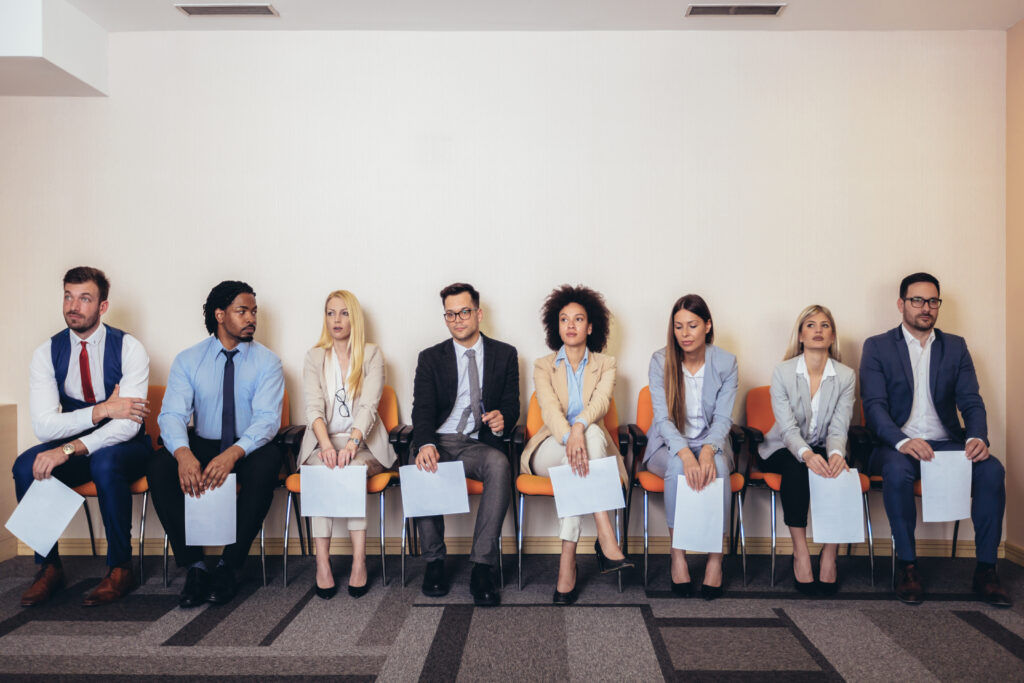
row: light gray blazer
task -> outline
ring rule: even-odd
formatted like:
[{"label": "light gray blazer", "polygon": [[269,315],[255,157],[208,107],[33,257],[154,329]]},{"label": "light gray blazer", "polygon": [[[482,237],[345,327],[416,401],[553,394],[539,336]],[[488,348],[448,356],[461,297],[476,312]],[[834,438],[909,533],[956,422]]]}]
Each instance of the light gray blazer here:
[{"label": "light gray blazer", "polygon": [[824,442],[826,452],[838,451],[845,456],[848,432],[852,416],[855,394],[855,373],[853,369],[833,359],[832,362],[836,373],[834,377],[823,378],[819,390],[821,394],[816,434],[810,434],[810,423],[812,414],[809,382],[796,372],[798,357],[784,361],[775,367],[771,381],[770,392],[775,422],[759,449],[762,458],[767,458],[779,449],[785,448],[802,461],[799,455],[800,449],[812,447],[808,441]]},{"label": "light gray blazer", "polygon": [[[706,345],[705,363],[701,405],[704,418],[708,426],[704,432],[692,441],[697,445],[709,444],[725,454],[731,468],[734,463],[729,433],[732,423],[732,413],[738,387],[738,370],[736,356],[714,345]],[[653,422],[647,434],[648,442],[644,458],[644,463],[663,445],[667,445],[670,453],[675,454],[689,446],[689,441],[669,417],[664,386],[665,348],[653,352],[649,368],[649,388],[652,400]]]}]

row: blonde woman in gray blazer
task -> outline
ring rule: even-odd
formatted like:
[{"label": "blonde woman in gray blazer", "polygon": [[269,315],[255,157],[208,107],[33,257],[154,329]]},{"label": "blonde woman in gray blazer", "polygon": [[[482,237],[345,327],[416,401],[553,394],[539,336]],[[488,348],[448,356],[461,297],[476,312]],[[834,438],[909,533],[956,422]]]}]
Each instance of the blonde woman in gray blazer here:
[{"label": "blonde woman in gray blazer", "polygon": [[[377,412],[385,381],[384,358],[378,346],[365,342],[363,313],[355,296],[347,290],[331,292],[326,301],[323,331],[317,345],[307,352],[304,363],[303,386],[307,427],[299,452],[298,465],[341,467],[351,464],[367,466],[367,477],[373,476],[393,467],[396,457]],[[322,599],[330,599],[337,591],[330,563],[329,548],[333,533],[334,519],[313,517],[312,530],[316,552],[316,593]],[[347,524],[352,545],[352,564],[347,592],[353,597],[359,598],[368,591],[365,544],[366,517],[349,519]]]},{"label": "blonde woman in gray blazer", "polygon": [[824,544],[819,561],[819,580],[815,581],[807,544],[806,530],[809,504],[809,470],[820,476],[834,478],[847,469],[846,460],[847,435],[851,419],[855,393],[855,371],[840,362],[839,342],[832,313],[824,306],[812,305],[802,311],[794,328],[784,361],[775,368],[771,383],[771,399],[775,422],[760,449],[763,471],[782,474],[781,495],[785,522],[790,529],[793,545],[794,585],[799,592],[810,594],[819,590],[830,596],[839,590],[836,566],[838,544]]}]

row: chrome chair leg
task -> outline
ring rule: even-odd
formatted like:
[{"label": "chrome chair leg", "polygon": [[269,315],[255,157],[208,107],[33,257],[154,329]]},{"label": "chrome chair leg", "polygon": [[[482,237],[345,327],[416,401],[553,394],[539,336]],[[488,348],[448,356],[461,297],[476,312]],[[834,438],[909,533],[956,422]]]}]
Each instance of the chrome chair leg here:
[{"label": "chrome chair leg", "polygon": [[[300,510],[300,501],[298,496],[293,496],[289,490],[289,499],[290,505],[294,508],[297,525],[297,529],[300,540],[300,552],[302,556],[307,556],[307,539],[304,535],[303,530],[303,522]],[[312,543],[311,539],[308,538],[310,546]]]},{"label": "chrome chair leg", "polygon": [[874,586],[875,582],[874,568],[875,562],[874,556],[873,537],[871,522],[868,493],[864,493],[863,496],[865,512],[865,520],[867,531],[867,538],[869,554],[870,580],[871,586]]},{"label": "chrome chair leg", "polygon": [[139,563],[139,584],[145,584],[145,576],[143,568],[144,561],[146,516],[148,500],[148,490],[143,492],[142,507],[140,517]]},{"label": "chrome chair leg", "polygon": [[648,585],[649,538],[649,497],[646,488],[643,493],[643,549],[644,561],[643,578],[645,590]]},{"label": "chrome chair leg", "polygon": [[168,561],[168,552],[169,538],[165,531],[164,537],[163,552],[163,577],[164,587],[169,587]]},{"label": "chrome chair leg", "polygon": [[[288,490],[288,500],[286,503],[286,513],[283,538],[283,585],[287,588],[288,576],[288,558],[289,542],[290,520],[290,516],[292,505],[292,493]],[[301,518],[298,517],[300,526],[301,524]]]},{"label": "chrome chair leg", "polygon": [[[620,533],[620,523],[619,519],[620,517],[619,512],[616,508],[615,513],[615,521],[614,523],[616,535],[616,539],[621,549],[622,543],[622,536]],[[622,576],[625,571],[616,571],[618,586],[618,592],[623,592],[623,580]]]},{"label": "chrome chair leg", "polygon": [[771,550],[770,573],[770,586],[774,588],[775,579],[776,557],[776,511],[775,494],[774,490],[770,490],[770,498],[771,512],[770,516],[771,524]]},{"label": "chrome chair leg", "polygon": [[951,558],[955,559],[957,550],[957,541],[960,521],[956,520],[954,523],[954,528],[953,533]]},{"label": "chrome chair leg", "polygon": [[387,585],[386,565],[385,544],[385,495],[386,487],[380,491],[379,498],[379,523],[380,545],[381,563],[382,587]]},{"label": "chrome chair leg", "polygon": [[407,531],[408,528],[407,519],[403,517],[403,521],[401,539],[401,580],[403,589],[406,585],[406,574],[405,570],[406,560],[406,553]]},{"label": "chrome chair leg", "polygon": [[518,579],[518,587],[521,591],[523,587],[523,569],[522,565],[523,557],[523,535],[524,513],[524,496],[521,492],[518,497],[518,520],[517,543]]},{"label": "chrome chair leg", "polygon": [[891,534],[890,538],[891,542],[891,586],[892,590],[895,590],[895,579],[896,557],[895,545],[894,536]]},{"label": "chrome chair leg", "polygon": [[501,532],[499,531],[498,541],[499,563],[499,575],[501,588],[504,589],[505,583],[503,567],[503,545],[502,541]]},{"label": "chrome chair leg", "polygon": [[86,516],[91,546],[92,556],[97,556],[97,552],[91,515],[89,507],[88,498],[83,501],[83,507]]},{"label": "chrome chair leg", "polygon": [[260,535],[260,543],[261,565],[263,587],[267,586],[266,566],[265,543],[265,522],[261,524]]},{"label": "chrome chair leg", "polygon": [[737,505],[739,521],[739,528],[740,544],[742,557],[743,585],[747,586],[747,558],[745,536],[745,530],[743,520],[743,497],[737,494],[738,500],[738,505]]}]

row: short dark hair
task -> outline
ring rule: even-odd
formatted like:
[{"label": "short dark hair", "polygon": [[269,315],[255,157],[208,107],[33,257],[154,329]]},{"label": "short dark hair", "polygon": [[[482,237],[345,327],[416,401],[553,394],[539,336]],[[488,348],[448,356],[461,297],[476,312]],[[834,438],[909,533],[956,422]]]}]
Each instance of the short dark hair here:
[{"label": "short dark hair", "polygon": [[203,307],[206,328],[210,334],[215,334],[217,329],[217,321],[215,315],[216,309],[225,310],[238,295],[244,293],[256,295],[254,291],[247,283],[240,281],[222,281],[211,290]]},{"label": "short dark hair", "polygon": [[480,296],[477,290],[471,284],[458,282],[444,287],[440,292],[440,296],[443,305],[445,299],[450,296],[454,296],[463,293],[468,292],[473,302],[474,306],[479,307]]},{"label": "short dark hair", "polygon": [[901,281],[900,288],[900,299],[905,298],[910,285],[921,282],[927,282],[935,285],[938,294],[940,291],[939,281],[935,277],[928,273],[924,272],[918,272],[907,276]]},{"label": "short dark hair", "polygon": [[63,280],[63,285],[72,284],[83,284],[89,282],[95,283],[98,289],[100,302],[107,301],[110,286],[109,281],[102,270],[96,268],[84,266],[79,266],[70,269],[65,274]]},{"label": "short dark hair", "polygon": [[546,299],[542,308],[542,323],[545,328],[547,346],[554,351],[560,349],[563,344],[559,334],[559,314],[569,303],[577,303],[585,309],[588,321],[592,326],[592,332],[587,338],[587,348],[592,351],[599,352],[603,351],[607,343],[610,324],[610,314],[602,295],[594,290],[581,285],[573,286],[566,284],[552,291]]}]

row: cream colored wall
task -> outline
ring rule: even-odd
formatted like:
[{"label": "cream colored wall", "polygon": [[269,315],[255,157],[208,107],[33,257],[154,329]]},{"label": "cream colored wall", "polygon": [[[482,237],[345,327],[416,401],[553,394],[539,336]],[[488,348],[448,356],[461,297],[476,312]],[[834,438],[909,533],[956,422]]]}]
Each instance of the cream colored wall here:
[{"label": "cream colored wall", "polygon": [[[1006,413],[1012,415],[1021,415],[1024,411],[1024,395],[1020,389],[1024,384],[1024,360],[1020,356],[1020,349],[1024,348],[1024,322],[1020,318],[1017,303],[1024,299],[1024,272],[1020,267],[1024,259],[1024,197],[1020,194],[1024,179],[1024,22],[1020,22],[1007,32],[1007,132],[1006,155],[1007,159],[1006,238],[1006,270],[1007,276],[1006,295],[1007,345],[1006,364]],[[1007,471],[1007,491],[1006,540],[1019,548],[1024,547],[1024,464],[1018,465],[1016,459]],[[1006,426],[1007,453],[1024,454],[1024,427],[1019,420],[1010,420]]]},{"label": "cream colored wall", "polygon": [[[204,337],[200,307],[211,285],[226,277],[248,280],[256,289],[261,312],[257,338],[282,355],[295,416],[299,416],[302,355],[318,335],[324,293],[341,286],[356,291],[369,314],[369,338],[381,344],[407,421],[416,352],[446,337],[437,290],[453,280],[473,281],[482,292],[486,332],[519,347],[524,405],[532,388],[531,363],[546,352],[537,314],[545,294],[557,284],[583,282],[604,292],[616,319],[609,350],[620,359],[616,398],[624,417],[633,414],[652,351],[664,343],[668,310],[675,297],[692,290],[707,297],[715,317],[718,343],[739,355],[741,392],[768,381],[798,311],[811,301],[829,305],[836,315],[847,360],[856,367],[863,338],[897,325],[896,288],[903,274],[927,268],[943,281],[942,327],[968,336],[988,405],[993,451],[1006,454],[1005,142],[1006,36],[1003,32],[563,33],[196,32],[110,35],[109,98],[0,98],[0,250],[6,263],[0,274],[11,326],[0,338],[0,401],[19,404],[19,447],[33,444],[27,405],[27,366],[32,349],[60,327],[60,275],[71,265],[104,267],[113,281],[109,322],[137,333],[151,354],[153,382],[164,381],[175,353]],[[531,505],[526,533],[555,536],[553,505]],[[750,535],[767,535],[765,495],[753,495],[747,513]],[[472,520],[451,520],[449,534],[469,536]],[[947,537],[952,525],[928,525],[920,537]],[[665,534],[660,505],[652,511],[654,533]],[[877,507],[876,534],[885,535],[884,513]],[[67,534],[84,536],[80,519]],[[281,523],[276,503],[270,529]]]}]

